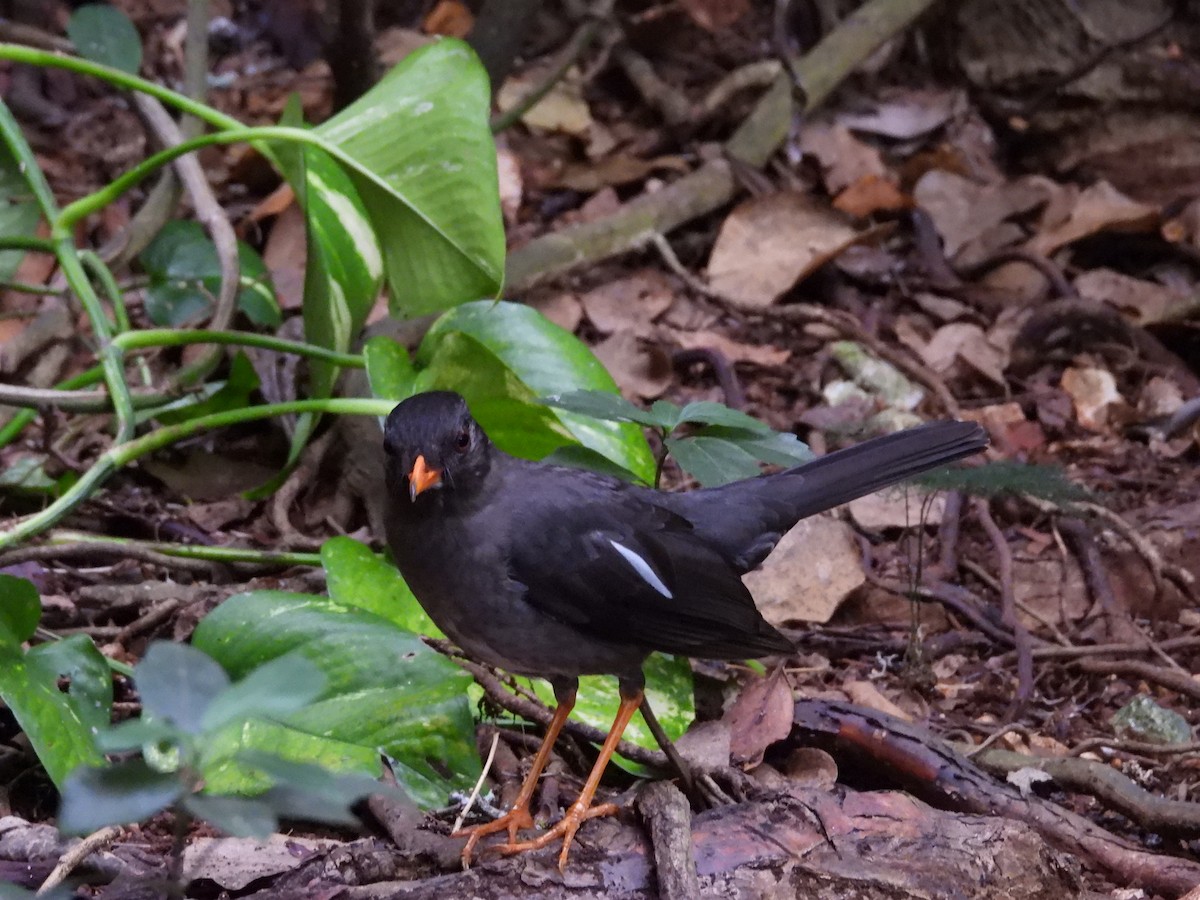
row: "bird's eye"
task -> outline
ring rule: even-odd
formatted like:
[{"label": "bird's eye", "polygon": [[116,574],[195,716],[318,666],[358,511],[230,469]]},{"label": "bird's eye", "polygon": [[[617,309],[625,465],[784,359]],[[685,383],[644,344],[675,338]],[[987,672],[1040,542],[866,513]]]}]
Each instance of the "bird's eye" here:
[{"label": "bird's eye", "polygon": [[456,437],[455,442],[455,447],[458,452],[464,452],[469,449],[471,442],[471,436],[468,428],[463,428]]}]

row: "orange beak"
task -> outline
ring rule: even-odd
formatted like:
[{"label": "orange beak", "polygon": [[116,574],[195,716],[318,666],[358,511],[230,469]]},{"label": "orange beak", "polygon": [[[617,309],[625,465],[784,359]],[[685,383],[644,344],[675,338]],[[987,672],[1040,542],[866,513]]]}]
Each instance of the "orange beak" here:
[{"label": "orange beak", "polygon": [[423,455],[418,455],[409,476],[410,494],[410,500],[414,501],[417,496],[427,490],[441,485],[441,470],[429,467],[425,460]]}]

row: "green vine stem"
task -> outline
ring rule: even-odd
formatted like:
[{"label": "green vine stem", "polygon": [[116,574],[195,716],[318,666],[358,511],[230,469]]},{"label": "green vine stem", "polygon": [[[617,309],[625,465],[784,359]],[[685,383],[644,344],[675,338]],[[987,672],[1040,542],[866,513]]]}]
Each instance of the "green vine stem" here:
[{"label": "green vine stem", "polygon": [[126,352],[143,349],[206,343],[252,347],[298,355],[327,362],[334,365],[349,368],[364,368],[365,362],[361,355],[334,351],[316,345],[250,332],[205,330],[183,331],[168,329],[147,329],[127,332],[114,338],[112,342]]},{"label": "green vine stem", "polygon": [[[5,447],[18,437],[23,430],[37,418],[37,409],[23,409],[15,414],[10,421],[0,428],[0,448]],[[74,390],[89,387],[103,380],[103,371],[101,367],[95,366],[77,375],[62,381],[54,387],[58,390]]]},{"label": "green vine stem", "polygon": [[133,546],[168,556],[220,563],[244,563],[262,565],[301,566],[320,567],[322,563],[320,553],[266,551],[240,547],[192,545],[155,541],[143,541],[125,538],[117,538],[66,529],[55,529],[46,536],[48,544],[76,544],[80,543]]},{"label": "green vine stem", "polygon": [[391,400],[339,398],[335,399],[295,401],[230,410],[201,417],[182,423],[161,428],[144,436],[113,445],[58,499],[41,511],[18,521],[12,527],[0,532],[0,550],[29,538],[54,525],[90,496],[117,470],[150,453],[194,436],[204,431],[287,414],[320,413],[377,416],[386,416],[395,405]]}]

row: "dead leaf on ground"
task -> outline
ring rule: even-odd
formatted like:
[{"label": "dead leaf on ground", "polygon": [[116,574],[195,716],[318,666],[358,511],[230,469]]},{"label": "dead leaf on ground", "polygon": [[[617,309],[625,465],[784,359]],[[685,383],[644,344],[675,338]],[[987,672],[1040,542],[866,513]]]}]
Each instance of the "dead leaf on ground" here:
[{"label": "dead leaf on ground", "polygon": [[830,516],[815,516],[801,521],[786,534],[760,568],[742,577],[767,622],[777,626],[800,622],[824,623],[829,620],[847,595],[863,583],[862,557],[851,529],[843,522]]},{"label": "dead leaf on ground", "polygon": [[1066,220],[1057,225],[1041,231],[1028,242],[1028,250],[1047,257],[1062,247],[1086,237],[1103,232],[1136,233],[1152,231],[1157,227],[1159,219],[1158,208],[1136,201],[1123,194],[1105,180],[1087,187],[1078,197]]},{"label": "dead leaf on ground", "polygon": [[424,19],[423,30],[429,34],[459,38],[465,38],[471,31],[474,24],[474,17],[469,8],[459,0],[440,0]]},{"label": "dead leaf on ground", "polygon": [[1077,420],[1082,427],[1094,432],[1110,433],[1116,425],[1129,420],[1131,412],[1128,404],[1118,390],[1114,376],[1107,370],[1095,368],[1080,368],[1070,367],[1062,373],[1061,387],[1070,397],[1074,405]]},{"label": "dead leaf on ground", "polygon": [[299,309],[303,306],[305,270],[307,255],[307,229],[304,213],[298,204],[293,202],[282,209],[273,224],[262,255],[263,261],[270,273],[280,307],[284,309]]},{"label": "dead leaf on ground", "polygon": [[887,529],[937,525],[941,522],[945,508],[945,496],[939,492],[926,504],[927,493],[914,489],[893,488],[861,497],[848,504],[849,513],[857,525],[864,530],[875,532]]},{"label": "dead leaf on ground", "polygon": [[957,362],[961,361],[993,382],[1003,390],[1008,387],[1004,373],[1009,361],[1006,354],[990,342],[980,326],[969,323],[951,323],[938,329],[921,352],[925,363],[937,373],[944,375],[952,373]]},{"label": "dead leaf on ground", "polygon": [[722,225],[709,259],[708,276],[712,289],[747,305],[764,307],[772,303],[801,280],[861,237],[839,212],[808,196],[793,192],[781,192],[751,199],[735,208]]},{"label": "dead leaf on ground", "polygon": [[603,334],[626,330],[642,334],[648,332],[650,324],[671,306],[675,298],[674,286],[668,277],[658,270],[646,268],[601,285],[587,292],[580,298],[584,311],[594,326]]},{"label": "dead leaf on ground", "polygon": [[983,425],[991,438],[993,446],[1005,456],[1026,454],[1045,446],[1046,436],[1038,422],[1028,420],[1020,403],[1008,402],[979,408],[962,410],[962,417]]},{"label": "dead leaf on ground", "polygon": [[835,198],[833,204],[836,209],[858,219],[865,219],[879,212],[904,210],[912,206],[912,201],[899,188],[892,179],[877,175],[867,175],[852,184]]},{"label": "dead leaf on ground", "polygon": [[805,124],[800,136],[800,148],[804,154],[813,157],[820,167],[825,187],[829,194],[835,196],[868,176],[887,177],[890,173],[878,149],[858,139],[845,126],[821,122]]},{"label": "dead leaf on ground", "polygon": [[226,837],[220,838],[198,837],[190,839],[183,852],[182,882],[187,883],[201,878],[210,880],[226,890],[239,891],[256,880],[294,870],[304,862],[309,854],[324,846],[341,845],[340,841],[324,840],[320,841],[284,835],[273,835],[264,840]]},{"label": "dead leaf on ground", "polygon": [[674,379],[673,368],[669,355],[659,346],[644,343],[630,329],[616,332],[592,348],[595,355],[612,375],[623,393],[630,398],[656,399],[664,392]]},{"label": "dead leaf on ground", "polygon": [[748,344],[733,340],[718,332],[712,331],[679,331],[671,330],[668,335],[683,349],[710,349],[719,353],[732,363],[747,363],[764,367],[774,367],[784,365],[791,356],[791,350],[764,344]]},{"label": "dead leaf on ground", "polygon": [[519,157],[509,147],[504,135],[499,135],[496,142],[499,196],[502,212],[506,222],[511,226],[516,223],[523,197],[524,188]]},{"label": "dead leaf on ground", "polygon": [[572,292],[558,292],[550,294],[539,292],[526,297],[525,303],[537,310],[550,321],[568,331],[574,332],[582,320],[583,310],[578,295]]},{"label": "dead leaf on ground", "polygon": [[931,170],[921,177],[913,188],[913,197],[918,206],[929,214],[942,241],[945,257],[966,262],[992,255],[999,248],[1017,243],[1025,233],[1007,221],[1013,217],[1025,214],[1048,202],[1054,190],[1052,183],[1043,178],[1025,178],[999,184],[982,184],[957,174],[942,170]]},{"label": "dead leaf on ground", "polygon": [[836,762],[830,754],[816,747],[797,747],[788,754],[781,768],[782,774],[795,784],[817,790],[831,790],[836,783],[839,770]]},{"label": "dead leaf on ground", "polygon": [[761,762],[767,748],[790,735],[793,718],[794,700],[792,690],[782,670],[777,668],[765,677],[751,676],[724,717],[730,727],[730,750],[733,763],[751,768]]},{"label": "dead leaf on ground", "polygon": [[640,181],[656,171],[671,171],[683,174],[691,170],[688,164],[681,156],[660,156],[648,160],[627,154],[619,153],[593,162],[569,163],[549,181],[549,186],[565,188],[585,193],[592,193],[605,187],[622,185]]},{"label": "dead leaf on ground", "polygon": [[906,721],[912,721],[912,716],[881,693],[873,683],[861,680],[850,680],[842,685],[842,689],[852,702],[899,718]]},{"label": "dead leaf on ground", "polygon": [[960,90],[895,88],[881,92],[880,99],[873,102],[870,109],[859,112],[846,111],[837,115],[837,121],[846,128],[903,141],[912,140],[930,133],[967,108],[966,94]]},{"label": "dead leaf on ground", "polygon": [[[538,102],[521,117],[521,122],[530,127],[585,138],[592,124],[590,110],[584,98],[580,73],[577,67],[572,67]],[[528,68],[509,77],[501,87],[496,97],[496,103],[501,112],[508,112],[545,81],[552,64],[543,64]]]},{"label": "dead leaf on ground", "polygon": [[731,745],[731,730],[729,722],[724,719],[703,721],[695,720],[687,731],[674,742],[676,749],[684,760],[696,770],[702,772],[724,767],[730,765]]},{"label": "dead leaf on ground", "polygon": [[710,32],[714,32],[727,28],[735,23],[749,8],[749,0],[680,0],[680,6],[694,22]]},{"label": "dead leaf on ground", "polygon": [[1172,310],[1181,308],[1190,301],[1189,295],[1158,283],[1132,277],[1108,268],[1100,268],[1081,273],[1073,283],[1081,297],[1106,303],[1129,317],[1138,324],[1145,325],[1162,321],[1167,318]]},{"label": "dead leaf on ground", "polygon": [[1072,556],[1055,556],[1030,560],[1020,557],[1013,558],[1013,588],[1018,617],[1028,629],[1041,629],[1048,623],[1056,627],[1074,627],[1088,612],[1091,605],[1081,571]]}]

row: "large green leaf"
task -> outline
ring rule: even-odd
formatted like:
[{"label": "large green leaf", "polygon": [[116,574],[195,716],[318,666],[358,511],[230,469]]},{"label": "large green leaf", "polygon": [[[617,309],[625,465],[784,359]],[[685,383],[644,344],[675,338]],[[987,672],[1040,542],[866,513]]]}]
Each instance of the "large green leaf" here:
[{"label": "large green leaf", "polygon": [[[94,742],[95,731],[108,723],[112,699],[111,676],[102,656],[88,637],[78,636],[54,645],[44,645],[25,652],[21,645],[36,625],[41,609],[35,586],[23,579],[0,575],[0,699],[10,709],[54,783],[61,787],[69,773],[81,765],[99,765],[104,761]],[[58,680],[68,678],[68,691],[59,690]]]},{"label": "large green leaf", "polygon": [[577,390],[617,390],[614,381],[586,345],[530,307],[514,303],[479,301],[460,306],[437,319],[418,349],[417,360],[426,370],[418,380],[422,386],[457,390],[464,395],[481,424],[497,444],[517,455],[538,459],[558,447],[577,443],[597,452],[648,483],[653,480],[655,465],[649,446],[637,425],[602,421],[579,413],[546,407],[536,398]]},{"label": "large green leaf", "polygon": [[348,537],[334,537],[321,546],[321,560],[326,572],[329,595],[335,601],[361,608],[387,619],[405,630],[434,637],[443,637],[442,633],[424,611],[394,565],[376,555],[365,545]]},{"label": "large green leaf", "polygon": [[[29,237],[34,235],[39,216],[38,208],[32,197],[29,186],[22,174],[10,149],[0,141],[0,235]],[[23,251],[2,251],[0,255],[0,280],[11,279],[23,258]]]},{"label": "large green leaf", "polygon": [[445,39],[410,54],[364,96],[315,130],[321,137],[339,147],[363,168],[351,174],[382,244],[394,310],[413,315],[438,311],[468,300],[496,295],[502,285],[505,244],[499,198],[495,149],[489,126],[490,93],[486,72],[472,50],[462,41]]},{"label": "large green leaf", "polygon": [[[648,658],[644,667],[646,678],[645,693],[652,709],[667,735],[673,740],[683,734],[695,718],[693,681],[690,663],[686,658],[655,653]],[[620,701],[616,679],[611,676],[586,676],[581,678],[572,717],[607,732],[614,721]],[[624,733],[624,738],[642,747],[657,748],[657,743],[640,715],[635,715]],[[556,704],[550,684],[541,679],[530,679],[534,691],[550,708]],[[621,757],[616,757],[618,764],[635,774],[642,772],[642,767]]]},{"label": "large green leaf", "polygon": [[[355,752],[341,755],[350,768],[373,773],[374,768],[359,768],[379,749],[398,761],[397,778],[415,800],[429,806],[444,803],[449,791],[470,787],[479,771],[471,712],[465,695],[470,676],[428,647],[417,636],[370,612],[318,596],[262,591],[232,596],[199,624],[192,643],[211,655],[235,678],[268,661],[297,650],[323,670],[328,685],[321,699],[282,721],[286,727],[240,732],[237,739],[243,748],[263,750],[298,761],[330,761],[310,756],[320,746],[337,753],[350,746]],[[261,783],[227,765],[220,774],[221,790],[261,788]],[[205,773],[212,791],[214,773]],[[268,738],[259,744],[256,735]]]},{"label": "large green leaf", "polygon": [[106,3],[95,3],[81,6],[72,14],[67,24],[67,33],[79,54],[85,58],[136,75],[140,68],[143,52],[140,36],[135,26],[124,12]]}]

